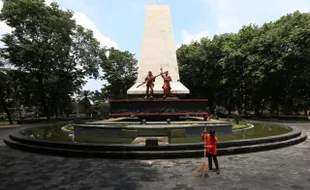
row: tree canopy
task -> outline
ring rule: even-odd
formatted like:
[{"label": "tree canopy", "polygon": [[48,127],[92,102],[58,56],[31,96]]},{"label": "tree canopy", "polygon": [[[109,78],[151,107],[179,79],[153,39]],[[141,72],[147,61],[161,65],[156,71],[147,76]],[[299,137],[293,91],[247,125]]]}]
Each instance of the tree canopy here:
[{"label": "tree canopy", "polygon": [[28,85],[33,87],[33,94],[40,102],[39,107],[43,110],[43,115],[49,118],[52,112],[62,108],[63,105],[67,105],[71,95],[79,90],[86,81],[85,78],[88,76],[98,77],[98,70],[101,60],[99,56],[100,50],[98,41],[93,37],[93,33],[76,24],[71,11],[62,11],[55,2],[49,6],[45,5],[43,0],[22,0],[18,1],[12,0],[8,0],[4,3],[0,19],[13,29],[11,33],[5,34],[2,40],[6,46],[1,49],[1,56],[9,61],[16,69],[29,75],[30,80]]},{"label": "tree canopy", "polygon": [[[104,86],[102,90],[106,97],[123,98],[127,97],[127,91],[134,83],[137,77],[137,60],[135,59],[133,54],[127,51],[122,51],[112,48],[107,51],[103,51],[101,56],[103,60],[101,66],[103,70],[104,74],[103,73],[102,79],[106,80],[108,83]],[[107,59],[106,54],[108,54]]]},{"label": "tree canopy", "polygon": [[310,105],[310,84],[310,67],[308,66],[310,59],[310,14],[297,11],[284,16],[274,22],[266,23],[260,27],[252,24],[242,27],[238,33],[215,35],[212,39],[204,38],[197,42],[181,46],[177,51],[177,56],[180,68],[181,81],[190,88],[192,97],[204,97],[209,99],[209,109],[213,114],[218,109],[223,108],[229,113],[236,110],[241,114],[248,114],[252,112],[259,115],[266,111],[277,114],[281,113],[290,114],[308,110]]},{"label": "tree canopy", "polygon": [[[19,113],[22,108],[37,115],[49,118],[53,116],[66,115],[81,111],[88,116],[94,114],[101,117],[107,117],[109,106],[106,100],[110,98],[128,98],[127,91],[135,82],[137,75],[137,61],[132,53],[112,48],[100,47],[92,32],[77,24],[73,18],[73,12],[61,10],[55,2],[47,6],[43,0],[5,0],[0,16],[0,20],[4,22],[13,29],[3,36],[1,40],[5,46],[0,49],[0,111],[5,113],[12,124],[12,118],[21,118],[23,114]],[[241,114],[297,114],[303,111],[306,115],[310,105],[310,69],[308,65],[310,61],[310,14],[297,12],[288,14],[273,22],[266,23],[261,26],[251,24],[243,27],[236,33],[228,33],[216,35],[211,39],[205,37],[200,40],[180,47],[176,52],[179,66],[181,82],[191,90],[190,98],[209,98],[209,112],[214,113],[230,113],[235,111]],[[107,81],[100,91],[82,90],[82,86],[86,83],[88,78],[93,78]],[[14,68],[4,68],[8,64]],[[99,69],[104,73],[100,77]]]}]

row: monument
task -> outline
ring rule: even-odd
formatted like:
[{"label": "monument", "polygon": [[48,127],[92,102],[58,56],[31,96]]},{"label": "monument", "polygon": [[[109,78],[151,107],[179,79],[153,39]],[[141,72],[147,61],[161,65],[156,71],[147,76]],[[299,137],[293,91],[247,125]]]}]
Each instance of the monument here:
[{"label": "monument", "polygon": [[[175,95],[178,94],[189,94],[190,92],[180,81],[178,65],[177,61],[176,54],[173,31],[169,5],[158,5],[147,5],[146,10],[143,39],[142,42],[141,53],[139,62],[138,77],[136,83],[129,90],[128,88],[127,94],[132,94],[136,95],[141,94],[145,94],[146,90],[146,85],[139,86],[139,84],[143,83],[145,78],[150,70],[155,76],[160,72],[160,67],[165,71],[169,71],[169,75],[170,75],[172,79],[170,83],[171,87],[171,93]],[[157,77],[154,83],[154,94],[163,94],[163,88],[162,90],[163,81],[161,77]]]},{"label": "monument", "polygon": [[[110,99],[110,117],[137,117],[140,119],[165,120],[163,119],[176,120],[183,116],[206,116],[207,99],[178,99],[183,95],[191,93],[180,81],[173,31],[169,5],[157,5],[147,5],[146,8],[144,31],[141,50],[141,54],[138,66],[138,76],[136,82],[131,88],[127,90],[127,94],[132,95],[141,96],[141,99],[117,99],[119,100]],[[153,88],[153,93],[146,95],[147,85],[151,92]],[[169,82],[164,83],[163,77],[169,77]],[[164,74],[160,76],[161,71],[170,73],[168,75]],[[154,82],[153,78],[154,76],[157,76]],[[169,97],[166,98],[167,93]],[[148,82],[145,81],[147,78]],[[159,96],[162,98],[157,98]]]}]

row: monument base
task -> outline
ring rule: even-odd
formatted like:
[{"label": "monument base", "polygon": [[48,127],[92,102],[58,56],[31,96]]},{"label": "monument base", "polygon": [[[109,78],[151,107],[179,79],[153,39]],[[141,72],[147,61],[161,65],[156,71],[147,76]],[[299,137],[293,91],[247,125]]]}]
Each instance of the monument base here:
[{"label": "monument base", "polygon": [[207,112],[206,113],[207,103],[208,99],[186,99],[169,98],[165,99],[117,99],[119,100],[113,99],[109,99],[110,105],[110,112],[109,117],[137,117],[141,119],[154,120],[164,120],[169,119],[174,120],[178,120],[179,117],[186,116],[205,116]]},{"label": "monument base", "polygon": [[[176,95],[183,94],[188,94],[191,92],[180,82],[172,82],[170,83],[171,89],[171,93]],[[136,95],[145,95],[146,91],[146,85],[143,85],[137,88],[137,86],[141,84],[142,83],[137,83],[134,85],[129,89],[128,88],[127,94]],[[163,95],[163,91],[162,87],[163,83],[161,79],[160,82],[157,82],[156,80],[154,87],[154,94],[159,94]]]}]

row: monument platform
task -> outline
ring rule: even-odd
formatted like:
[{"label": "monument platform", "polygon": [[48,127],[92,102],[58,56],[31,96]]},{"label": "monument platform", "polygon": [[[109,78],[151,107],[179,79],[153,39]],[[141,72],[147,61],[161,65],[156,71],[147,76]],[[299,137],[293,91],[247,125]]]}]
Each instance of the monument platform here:
[{"label": "monument platform", "polygon": [[[178,82],[172,82],[170,83],[171,87],[171,93],[176,95],[179,94],[189,94],[190,92],[182,83]],[[138,85],[142,83],[141,81],[141,83],[137,83],[134,85],[129,89],[128,88],[127,94],[136,95],[144,95],[146,92],[146,85],[143,85],[138,88],[137,87]],[[163,79],[160,77],[158,77],[155,82],[154,85],[154,94],[163,94],[163,87],[162,89],[163,83]]]},{"label": "monument platform", "polygon": [[182,116],[205,116],[207,112],[206,111],[208,99],[180,99],[168,98],[166,99],[109,99],[110,105],[110,117],[137,117],[146,119],[147,118],[151,118],[156,119],[154,118],[164,119],[168,118],[173,119],[177,119]]}]

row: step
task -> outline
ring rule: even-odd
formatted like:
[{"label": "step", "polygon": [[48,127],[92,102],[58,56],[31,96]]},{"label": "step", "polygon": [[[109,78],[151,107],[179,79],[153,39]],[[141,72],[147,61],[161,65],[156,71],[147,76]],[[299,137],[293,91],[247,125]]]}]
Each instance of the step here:
[{"label": "step", "polygon": [[[180,158],[184,158],[203,157],[203,150],[182,150],[160,151],[110,151],[82,150],[62,148],[56,148],[44,146],[37,146],[33,145],[25,144],[15,141],[8,136],[4,138],[4,142],[10,147],[37,153],[55,155],[71,157],[98,157],[105,158],[128,159],[165,159]],[[281,148],[297,144],[302,142],[307,139],[307,134],[303,133],[299,136],[285,141],[255,145],[250,145],[238,147],[220,148],[218,150],[218,156],[226,155],[255,152],[270,150]]]},{"label": "step", "polygon": [[[26,137],[18,133],[10,134],[10,138],[21,143],[26,144],[37,146],[44,146],[58,148],[63,148],[83,150],[93,150],[98,151],[102,150],[109,151],[161,151],[184,150],[200,150],[204,143],[203,142],[199,143],[174,144],[165,144],[157,146],[149,146],[147,147],[142,145],[124,144],[109,144],[87,143],[83,143],[63,142],[43,140],[39,140]],[[218,148],[240,147],[245,146],[263,144],[268,143],[279,142],[295,138],[301,135],[301,132],[293,128],[293,131],[285,134],[280,135],[261,138],[240,140],[237,140],[225,142],[218,142]]]}]

